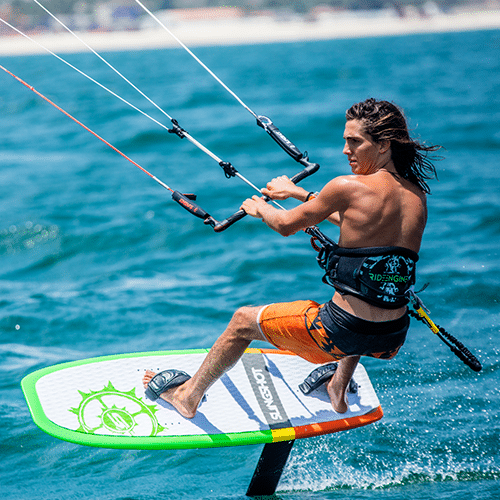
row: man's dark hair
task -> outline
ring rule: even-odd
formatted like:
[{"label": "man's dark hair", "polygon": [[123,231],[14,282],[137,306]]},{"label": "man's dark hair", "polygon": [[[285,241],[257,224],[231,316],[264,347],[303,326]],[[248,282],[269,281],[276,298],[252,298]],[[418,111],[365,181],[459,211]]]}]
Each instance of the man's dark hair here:
[{"label": "man's dark hair", "polygon": [[395,105],[387,101],[379,101],[372,98],[353,105],[346,113],[346,120],[358,120],[363,123],[365,132],[369,134],[375,142],[390,141],[392,156],[392,160],[399,175],[416,185],[426,193],[430,193],[430,189],[425,180],[437,177],[435,168],[431,160],[437,160],[437,157],[428,158],[427,153],[441,149],[441,146],[425,146],[410,138],[406,121],[403,112]]}]

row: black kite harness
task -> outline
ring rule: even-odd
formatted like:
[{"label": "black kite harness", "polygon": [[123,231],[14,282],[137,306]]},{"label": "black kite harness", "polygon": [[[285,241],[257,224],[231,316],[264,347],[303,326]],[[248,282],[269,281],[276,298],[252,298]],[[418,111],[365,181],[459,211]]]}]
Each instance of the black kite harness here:
[{"label": "black kite harness", "polygon": [[416,263],[419,257],[417,253],[409,249],[396,246],[360,248],[342,248],[315,227],[311,227],[306,230],[312,237],[313,247],[318,251],[317,260],[319,265],[325,272],[323,282],[332,286],[341,294],[347,294],[355,296],[370,304],[386,309],[396,309],[408,304],[410,297],[410,289],[415,283],[415,277]]}]

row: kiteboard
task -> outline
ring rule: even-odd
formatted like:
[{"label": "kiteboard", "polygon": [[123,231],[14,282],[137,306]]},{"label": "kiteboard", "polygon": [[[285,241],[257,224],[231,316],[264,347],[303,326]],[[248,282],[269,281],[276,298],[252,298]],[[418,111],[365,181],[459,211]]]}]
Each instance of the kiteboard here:
[{"label": "kiteboard", "polygon": [[164,351],[107,356],[65,363],[41,369],[26,376],[21,383],[33,420],[43,431],[57,438],[77,444],[108,448],[135,449],[187,449],[283,442],[346,430],[366,425],[381,419],[384,413],[364,367],[359,363],[353,377],[356,389],[348,394],[349,408],[347,413],[339,414],[333,410],[324,385],[306,395],[298,387],[316,366],[291,353],[270,349],[247,349],[241,360],[209,389],[194,419],[184,418],[163,400],[151,401],[146,397],[142,381],[143,375],[147,369],[157,372],[172,368],[180,369],[192,375],[199,367],[209,350]]}]

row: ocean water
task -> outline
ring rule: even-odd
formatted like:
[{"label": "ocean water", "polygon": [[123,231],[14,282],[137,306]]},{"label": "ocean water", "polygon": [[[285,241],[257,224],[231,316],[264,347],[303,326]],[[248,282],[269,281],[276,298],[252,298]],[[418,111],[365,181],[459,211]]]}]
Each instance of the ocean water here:
[{"label": "ocean water", "polygon": [[[171,200],[168,191],[2,71],[0,97],[0,188],[1,206],[0,229],[0,490],[4,499],[243,499],[262,447],[176,451],[127,451],[87,448],[57,440],[40,431],[32,421],[20,387],[21,378],[36,369],[71,360],[126,352],[207,347],[215,341],[238,306],[308,298],[326,302],[333,291],[320,281],[321,273],[305,234],[283,238],[250,217],[218,235]],[[257,113],[267,115],[322,169],[302,184],[307,190],[317,190],[334,176],[350,172],[341,150],[345,108],[370,96],[393,100],[405,109],[414,137],[445,147],[429,201],[429,220],[421,252],[418,285],[431,284],[421,295],[433,318],[474,352],[484,366],[479,375],[468,368],[424,325],[414,322],[405,346],[393,361],[363,360],[384,409],[384,419],[365,428],[296,442],[276,495],[282,499],[491,499],[500,497],[500,333],[500,31],[480,32],[197,49],[195,53]],[[173,188],[198,194],[198,203],[219,220],[234,212],[253,191],[238,179],[226,179],[218,164],[185,141],[175,137],[50,56],[0,57],[0,62]],[[108,60],[201,142],[259,186],[280,174],[294,175],[300,168],[259,128],[251,116],[181,49],[106,54]],[[165,118],[92,54],[67,55],[69,61],[161,121]],[[335,239],[337,229],[321,226]]]}]

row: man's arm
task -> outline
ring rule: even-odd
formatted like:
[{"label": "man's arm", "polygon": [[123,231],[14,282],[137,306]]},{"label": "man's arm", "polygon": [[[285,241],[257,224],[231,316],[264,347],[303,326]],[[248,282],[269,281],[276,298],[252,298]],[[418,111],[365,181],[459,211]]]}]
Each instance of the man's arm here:
[{"label": "man's arm", "polygon": [[[293,183],[287,176],[283,175],[270,181],[266,187],[262,189],[262,194],[263,194],[275,200],[284,200],[289,198],[293,198],[303,202],[306,202],[318,196],[318,192],[314,194]],[[340,227],[340,214],[336,212],[330,215],[326,220]]]},{"label": "man's arm", "polygon": [[241,207],[247,214],[257,218],[261,218],[269,227],[285,237],[329,218],[335,224],[340,222],[339,212],[344,211],[347,207],[352,194],[353,184],[349,177],[336,177],[326,185],[317,197],[290,210],[279,210],[268,204],[258,196],[245,200]]}]

